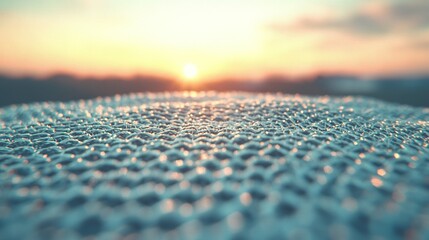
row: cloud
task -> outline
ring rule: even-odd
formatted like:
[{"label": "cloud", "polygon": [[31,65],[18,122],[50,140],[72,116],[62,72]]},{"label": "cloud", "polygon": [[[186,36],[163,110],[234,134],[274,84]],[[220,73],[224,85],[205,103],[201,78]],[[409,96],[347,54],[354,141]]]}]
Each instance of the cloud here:
[{"label": "cloud", "polygon": [[429,50],[429,39],[416,39],[416,40],[411,42],[409,46],[410,47],[411,47],[418,50]]},{"label": "cloud", "polygon": [[424,30],[429,30],[429,1],[421,0],[406,1],[390,3],[381,2],[368,4],[363,4],[346,16],[343,16],[339,13],[334,13],[332,17],[319,18],[313,17],[304,17],[292,23],[275,23],[270,25],[270,28],[275,31],[282,32],[314,30],[330,30],[343,31],[360,35],[382,35],[397,31],[408,32],[414,32]]},{"label": "cloud", "polygon": [[414,30],[419,29],[429,29],[429,1],[423,0],[419,0],[417,1],[401,2],[397,4],[391,5],[389,9],[389,16],[390,20],[395,22],[398,24],[402,23],[407,24],[410,28]]},{"label": "cloud", "polygon": [[291,26],[285,28],[296,30],[325,30],[329,29],[334,30],[340,30],[367,35],[371,35],[376,34],[385,33],[389,31],[389,27],[387,23],[376,18],[368,15],[358,13],[343,19],[339,18],[327,19],[318,19],[308,18],[300,20]]}]

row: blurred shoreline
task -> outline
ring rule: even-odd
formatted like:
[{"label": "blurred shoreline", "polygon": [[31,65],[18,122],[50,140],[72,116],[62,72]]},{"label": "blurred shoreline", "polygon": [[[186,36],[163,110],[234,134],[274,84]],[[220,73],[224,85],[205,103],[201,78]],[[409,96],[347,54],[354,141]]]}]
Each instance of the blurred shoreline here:
[{"label": "blurred shoreline", "polygon": [[247,81],[243,79],[225,79],[216,81],[196,83],[184,83],[176,80],[160,77],[139,75],[128,78],[115,77],[97,78],[81,78],[68,74],[56,74],[45,78],[25,77],[14,77],[0,74],[0,107],[16,104],[46,101],[64,101],[84,99],[122,94],[142,92],[157,92],[190,90],[201,91],[213,91],[276,92],[291,94],[299,94],[313,96],[325,95],[334,96],[366,96],[390,102],[422,107],[429,107],[429,75],[413,76],[384,77],[364,80],[352,75],[319,75],[312,78],[300,79],[293,79],[275,75],[256,81]]}]

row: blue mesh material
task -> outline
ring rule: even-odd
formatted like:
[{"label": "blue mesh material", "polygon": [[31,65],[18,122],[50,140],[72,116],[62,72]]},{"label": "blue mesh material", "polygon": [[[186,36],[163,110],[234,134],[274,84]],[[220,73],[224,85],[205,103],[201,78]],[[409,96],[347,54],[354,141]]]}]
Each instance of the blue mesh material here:
[{"label": "blue mesh material", "polygon": [[221,94],[209,93],[175,93],[171,94],[141,94],[66,103],[46,103],[12,106],[0,110],[0,239],[76,239],[86,237],[101,239],[373,239],[429,239],[429,110],[396,105],[363,98],[312,98],[282,95],[262,95],[238,93]]}]

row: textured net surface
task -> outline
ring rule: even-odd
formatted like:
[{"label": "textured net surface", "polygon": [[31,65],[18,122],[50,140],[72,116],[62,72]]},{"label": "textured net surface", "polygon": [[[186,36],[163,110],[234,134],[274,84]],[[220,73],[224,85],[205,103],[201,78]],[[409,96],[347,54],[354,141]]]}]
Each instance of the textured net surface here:
[{"label": "textured net surface", "polygon": [[357,239],[371,237],[368,239],[429,239],[429,110],[389,104],[364,98],[311,98],[280,95],[257,95],[237,93],[223,94],[206,93],[196,94],[172,94],[132,95],[68,103],[47,103],[15,106],[0,109],[0,239],[73,239],[93,236],[99,239],[292,239]]}]

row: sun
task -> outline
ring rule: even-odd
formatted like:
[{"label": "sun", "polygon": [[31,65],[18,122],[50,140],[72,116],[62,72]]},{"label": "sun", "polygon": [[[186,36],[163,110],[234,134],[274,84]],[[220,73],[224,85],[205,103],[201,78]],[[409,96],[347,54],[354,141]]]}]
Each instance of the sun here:
[{"label": "sun", "polygon": [[193,80],[197,77],[198,71],[197,66],[194,64],[190,63],[183,65],[183,77],[187,80]]}]

